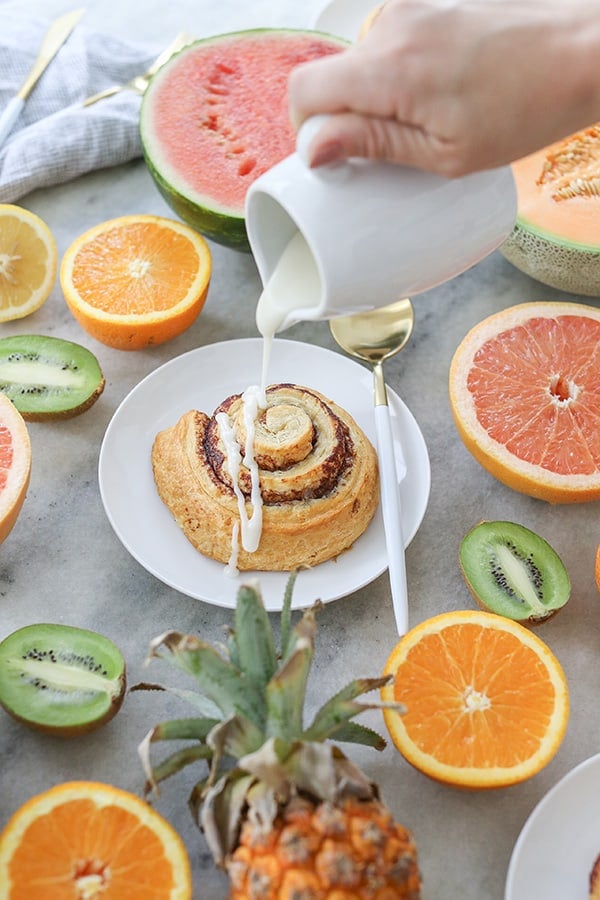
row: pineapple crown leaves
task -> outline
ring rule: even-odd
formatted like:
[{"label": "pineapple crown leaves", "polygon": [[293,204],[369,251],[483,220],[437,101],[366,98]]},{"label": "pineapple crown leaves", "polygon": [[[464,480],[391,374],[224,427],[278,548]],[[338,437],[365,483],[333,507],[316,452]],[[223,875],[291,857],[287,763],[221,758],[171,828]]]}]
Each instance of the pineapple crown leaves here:
[{"label": "pineapple crown leaves", "polygon": [[335,803],[339,797],[349,795],[362,800],[378,799],[378,787],[333,744],[297,741],[290,746],[272,737],[257,751],[239,760],[239,765],[223,777],[202,796],[192,795],[190,805],[194,816],[200,824],[216,864],[222,866],[237,844],[239,836],[239,822],[242,816],[252,822],[253,833],[270,834],[280,806],[308,796]]},{"label": "pineapple crown leaves", "polygon": [[[293,625],[291,611],[293,587],[297,572],[288,579],[281,615],[279,654],[276,650],[274,633],[257,582],[242,585],[238,591],[233,630],[229,634],[226,651],[221,653],[197,637],[174,631],[167,631],[151,642],[149,657],[164,660],[193,678],[199,691],[164,688],[185,699],[191,699],[200,716],[192,719],[177,719],[159,724],[148,733],[138,748],[147,777],[147,790],[157,789],[160,782],[191,763],[204,759],[208,765],[208,776],[196,785],[189,801],[193,810],[198,810],[209,794],[230,777],[237,781],[246,765],[252,766],[251,783],[255,792],[266,776],[264,765],[261,775],[254,769],[256,754],[273,752],[288,775],[279,774],[269,788],[279,797],[290,791],[285,785],[303,783],[300,772],[309,764],[309,752],[303,747],[332,739],[364,744],[380,750],[386,745],[384,739],[371,729],[352,721],[359,714],[367,710],[391,705],[376,700],[366,703],[357,702],[358,697],[387,683],[388,678],[355,679],[320,708],[307,728],[302,724],[306,689],[314,652],[317,612],[323,607],[319,600]],[[177,750],[156,766],[150,761],[151,744],[164,741],[192,741],[192,746]],[[139,684],[136,689],[158,689],[159,685]],[[327,796],[332,788],[324,783],[320,791]],[[309,779],[314,794],[315,779],[311,775]]]},{"label": "pineapple crown leaves", "polygon": [[256,783],[262,786],[280,802],[286,803],[294,792],[311,794],[323,800],[334,801],[339,792],[352,784],[352,793],[365,798],[372,796],[371,782],[354,766],[334,744],[297,741],[290,746],[272,737],[259,750],[240,759],[238,765],[239,769],[255,777]]},{"label": "pineapple crown leaves", "polygon": [[235,845],[239,834],[239,822],[247,805],[249,792],[253,783],[254,777],[237,769],[227,775],[222,777],[213,790],[206,794],[194,789],[190,798],[190,807],[194,818],[198,821],[200,808],[202,812],[202,829],[216,863],[222,865],[226,856]]},{"label": "pineapple crown leaves", "polygon": [[[224,658],[213,646],[202,641],[196,637],[175,631],[169,631],[154,639],[150,646],[149,658],[167,659],[170,663],[193,677],[197,682],[203,695],[218,707],[223,716],[239,714],[260,725],[262,711],[257,692],[252,689],[252,676],[247,676],[230,661]],[[162,646],[169,652],[168,657],[158,651]]]}]

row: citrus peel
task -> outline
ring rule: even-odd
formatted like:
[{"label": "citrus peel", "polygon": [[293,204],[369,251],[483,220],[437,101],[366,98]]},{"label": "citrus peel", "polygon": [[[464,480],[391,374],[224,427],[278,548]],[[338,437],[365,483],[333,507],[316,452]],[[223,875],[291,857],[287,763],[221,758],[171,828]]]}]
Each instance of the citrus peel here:
[{"label": "citrus peel", "polygon": [[458,611],[438,615],[411,629],[397,644],[386,663],[384,675],[393,674],[393,680],[382,689],[383,700],[401,703],[406,711],[401,715],[392,709],[384,709],[385,722],[394,745],[411,764],[435,780],[462,787],[478,789],[506,786],[524,781],[539,772],[557,752],[565,732],[569,708],[567,681],[560,663],[544,642],[524,626],[496,614],[480,611]]},{"label": "citrus peel", "polygon": [[190,327],[204,306],[212,272],[212,257],[207,242],[189,226],[164,217],[138,214],[105,221],[88,230],[75,239],[64,254],[60,270],[60,281],[67,305],[84,330],[106,345],[125,350],[136,350],[166,342]]},{"label": "citrus peel", "polygon": [[474,458],[493,476],[515,490],[553,503],[583,502],[600,499],[600,310],[592,306],[567,302],[537,302],[513,306],[492,315],[473,327],[458,346],[451,363],[449,379],[450,406],[459,435]]},{"label": "citrus peel", "polygon": [[48,298],[55,283],[58,257],[56,241],[49,227],[38,215],[20,206],[9,204],[0,204],[0,323],[23,318],[38,310]]},{"label": "citrus peel", "polygon": [[183,843],[170,824],[146,802],[133,794],[107,784],[83,781],[60,784],[28,800],[11,817],[0,836],[0,900],[26,896],[29,900],[50,900],[54,896],[101,897],[107,890],[111,900],[177,900],[191,900],[192,892],[189,860]]}]

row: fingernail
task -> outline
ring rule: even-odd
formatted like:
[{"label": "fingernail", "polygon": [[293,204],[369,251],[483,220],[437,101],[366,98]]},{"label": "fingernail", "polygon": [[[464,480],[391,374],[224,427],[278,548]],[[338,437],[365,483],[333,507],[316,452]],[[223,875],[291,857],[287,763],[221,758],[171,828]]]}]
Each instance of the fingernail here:
[{"label": "fingernail", "polygon": [[338,161],[344,157],[344,149],[342,143],[337,140],[332,140],[324,143],[310,156],[310,167],[316,167]]}]

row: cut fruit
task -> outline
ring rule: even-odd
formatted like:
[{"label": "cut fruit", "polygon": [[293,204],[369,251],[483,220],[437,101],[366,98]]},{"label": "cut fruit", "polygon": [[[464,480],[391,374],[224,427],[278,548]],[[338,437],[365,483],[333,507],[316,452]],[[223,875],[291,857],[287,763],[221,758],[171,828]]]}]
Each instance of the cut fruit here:
[{"label": "cut fruit", "polygon": [[516,523],[500,521],[485,521],[472,528],[462,540],[459,553],[460,566],[472,596],[482,608],[525,624],[535,625],[545,621],[565,605],[570,596],[571,588],[569,576],[563,562],[547,541],[529,529]]},{"label": "cut fruit", "polygon": [[29,484],[31,467],[31,445],[28,431],[24,419],[7,396],[0,392],[0,544],[4,541],[14,526],[23,505]]},{"label": "cut fruit", "polygon": [[8,636],[0,644],[0,705],[16,719],[34,728],[68,737],[85,733],[97,728],[111,720],[121,707],[126,687],[125,662],[119,649],[110,639],[93,631],[57,624],[36,624],[21,628]]},{"label": "cut fruit", "polygon": [[[318,600],[296,620],[292,613],[292,595],[297,573],[292,573],[286,582],[279,626],[279,646],[256,579],[239,587],[234,618],[225,648],[216,647],[191,634],[169,631],[152,640],[149,654],[194,677],[194,689],[183,692],[165,685],[164,689],[187,697],[194,717],[165,721],[152,727],[138,748],[148,781],[147,790],[157,790],[159,783],[188,767],[194,788],[188,802],[195,821],[201,827],[216,866],[228,871],[230,900],[419,900],[421,880],[416,846],[409,829],[395,820],[380,798],[378,787],[343,753],[338,740],[383,750],[386,742],[374,730],[355,721],[356,716],[382,704],[362,697],[380,688],[389,678],[356,678],[332,696],[324,697],[311,722],[304,715],[306,688],[315,651],[316,617],[323,604]],[[154,766],[151,749],[164,741],[173,749]],[[198,764],[211,775],[193,776]],[[132,689],[145,690],[160,686],[141,683]]]},{"label": "cut fruit", "polygon": [[69,247],[63,257],[60,272],[60,280],[67,305],[82,327],[96,339],[109,346],[124,350],[136,350],[170,340],[191,326],[204,306],[212,273],[212,258],[208,245],[198,233],[184,224],[162,217],[141,214],[121,217],[103,222],[83,233]]},{"label": "cut fruit", "polygon": [[345,40],[317,32],[287,29],[257,29],[210,37],[189,45],[169,60],[153,78],[143,98],[140,119],[140,127],[144,156],[149,170],[163,197],[180,218],[214,241],[238,250],[249,250],[244,217],[246,191],[257,177],[294,151],[296,138],[288,113],[287,86],[289,73],[295,65],[342,50],[348,44]]},{"label": "cut fruit", "polygon": [[60,784],[28,800],[10,819],[0,837],[0,900],[64,900],[68,898],[120,900],[191,900],[192,888],[189,858],[180,837],[168,822],[146,802],[135,795],[107,784],[83,781]]},{"label": "cut fruit", "polygon": [[565,733],[569,709],[567,684],[562,667],[550,649],[530,629],[503,617],[483,611],[459,611],[441,614],[425,621],[408,632],[398,643],[388,659],[384,673],[393,675],[393,681],[382,689],[382,699],[404,704],[405,714],[384,708],[384,718],[394,745],[410,763],[430,777],[441,782],[476,789],[500,787],[522,782],[539,772],[557,752]]},{"label": "cut fruit", "polygon": [[35,335],[20,335],[0,339],[0,389],[14,404],[27,421],[69,418],[82,413],[93,405],[104,390],[105,380],[97,359],[90,351],[78,344],[49,336]]},{"label": "cut fruit", "polygon": [[591,306],[566,302],[524,304],[508,308],[480,322],[463,338],[452,359],[449,380],[450,403],[458,432],[469,451],[492,475],[513,489],[554,503],[600,500],[600,309]]},{"label": "cut fruit", "polygon": [[518,193],[518,218],[513,232],[500,249],[504,256],[519,269],[539,281],[558,289],[586,296],[600,296],[600,191],[598,184],[600,161],[600,124],[596,124],[514,163],[512,167]]},{"label": "cut fruit", "polygon": [[41,307],[51,293],[56,277],[58,253],[54,237],[47,225],[40,217],[26,209],[11,204],[0,204],[0,323],[25,317]]}]

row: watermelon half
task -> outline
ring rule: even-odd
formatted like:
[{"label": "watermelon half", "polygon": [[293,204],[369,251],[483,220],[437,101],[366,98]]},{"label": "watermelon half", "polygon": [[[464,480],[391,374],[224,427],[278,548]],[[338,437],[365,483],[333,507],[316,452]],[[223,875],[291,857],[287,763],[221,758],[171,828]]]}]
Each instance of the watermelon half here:
[{"label": "watermelon half", "polygon": [[289,72],[298,64],[342,50],[348,44],[345,40],[319,32],[290,29],[258,29],[214,36],[191,43],[168,61],[153,78],[143,98],[140,120],[141,141],[146,164],[163,197],[179,217],[209,239],[237,250],[249,250],[244,218],[244,205],[247,189],[256,178],[294,151],[296,136],[289,118],[287,88]]}]

